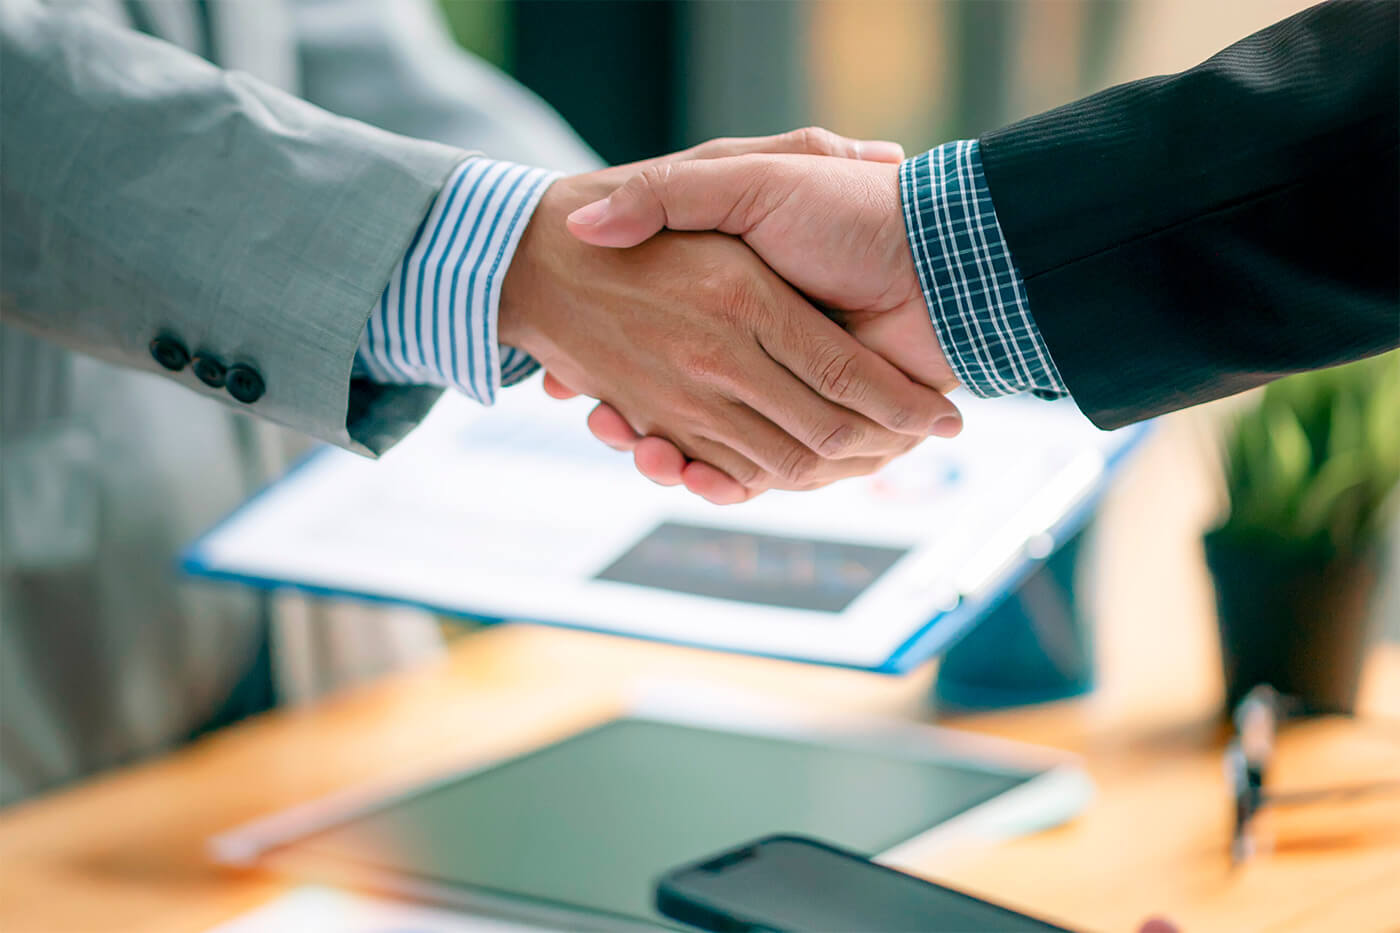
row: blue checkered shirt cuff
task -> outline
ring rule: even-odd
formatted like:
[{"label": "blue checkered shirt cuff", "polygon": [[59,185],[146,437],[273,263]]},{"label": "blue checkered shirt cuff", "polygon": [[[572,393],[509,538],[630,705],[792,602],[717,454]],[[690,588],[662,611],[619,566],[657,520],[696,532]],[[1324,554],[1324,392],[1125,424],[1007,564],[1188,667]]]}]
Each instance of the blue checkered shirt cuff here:
[{"label": "blue checkered shirt cuff", "polygon": [[943,352],[962,384],[976,396],[987,398],[1029,392],[1044,398],[1063,398],[1068,393],[1029,309],[1026,291],[1001,230],[983,172],[977,140],[951,142],[903,162],[900,170],[901,192],[908,237],[924,295]]},{"label": "blue checkered shirt cuff", "polygon": [[356,356],[354,374],[382,383],[452,386],[478,402],[492,405],[500,388],[524,379],[539,367],[525,352],[497,342],[497,320],[502,284],[519,241],[543,193],[559,173],[476,157],[458,166],[431,207],[370,316]]}]

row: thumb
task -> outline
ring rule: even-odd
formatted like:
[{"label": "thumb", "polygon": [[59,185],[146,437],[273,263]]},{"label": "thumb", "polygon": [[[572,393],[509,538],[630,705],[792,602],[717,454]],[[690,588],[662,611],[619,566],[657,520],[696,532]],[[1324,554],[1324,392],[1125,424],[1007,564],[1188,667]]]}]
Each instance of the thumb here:
[{"label": "thumb", "polygon": [[752,229],[772,208],[776,157],[751,155],[654,165],[635,175],[608,197],[577,209],[567,219],[568,229],[577,239],[595,246],[628,247],[638,245],[663,229],[684,230],[715,230],[740,236]]}]

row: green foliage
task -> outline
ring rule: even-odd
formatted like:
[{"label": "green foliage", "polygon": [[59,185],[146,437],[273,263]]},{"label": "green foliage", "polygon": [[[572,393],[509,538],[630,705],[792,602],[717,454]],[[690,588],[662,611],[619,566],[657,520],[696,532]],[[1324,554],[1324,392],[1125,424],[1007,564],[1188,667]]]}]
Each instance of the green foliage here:
[{"label": "green foliage", "polygon": [[1222,531],[1233,536],[1294,542],[1299,548],[1317,548],[1330,553],[1356,553],[1374,540],[1386,521],[1390,497],[1400,482],[1400,354],[1392,353],[1357,363],[1280,380],[1267,387],[1259,404],[1235,420],[1224,442],[1224,462],[1231,513]]},{"label": "green foliage", "polygon": [[505,0],[440,0],[441,7],[454,36],[463,47],[496,66],[508,71],[510,67],[509,39],[512,22],[510,6]]}]

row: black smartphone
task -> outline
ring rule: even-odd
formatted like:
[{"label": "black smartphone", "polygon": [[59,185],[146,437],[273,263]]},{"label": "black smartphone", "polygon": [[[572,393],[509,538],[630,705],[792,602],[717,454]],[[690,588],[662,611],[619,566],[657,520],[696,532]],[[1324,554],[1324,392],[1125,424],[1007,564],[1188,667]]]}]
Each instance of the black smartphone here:
[{"label": "black smartphone", "polygon": [[1067,931],[1061,927],[878,864],[864,857],[815,840],[789,835],[773,835],[667,873],[658,883],[656,893],[657,910],[673,920],[716,933],[850,931],[869,933],[950,933]]}]

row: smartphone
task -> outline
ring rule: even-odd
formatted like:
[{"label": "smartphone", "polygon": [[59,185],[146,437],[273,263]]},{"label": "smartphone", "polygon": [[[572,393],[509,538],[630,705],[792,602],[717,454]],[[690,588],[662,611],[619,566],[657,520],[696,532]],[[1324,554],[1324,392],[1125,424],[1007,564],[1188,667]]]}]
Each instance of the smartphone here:
[{"label": "smartphone", "polygon": [[657,884],[656,906],[663,915],[685,924],[718,933],[746,933],[750,931],[780,931],[784,933],[812,933],[816,931],[859,930],[868,933],[946,933],[1067,931],[1063,928],[878,864],[864,857],[815,840],[789,835],[772,835],[666,874]]}]

